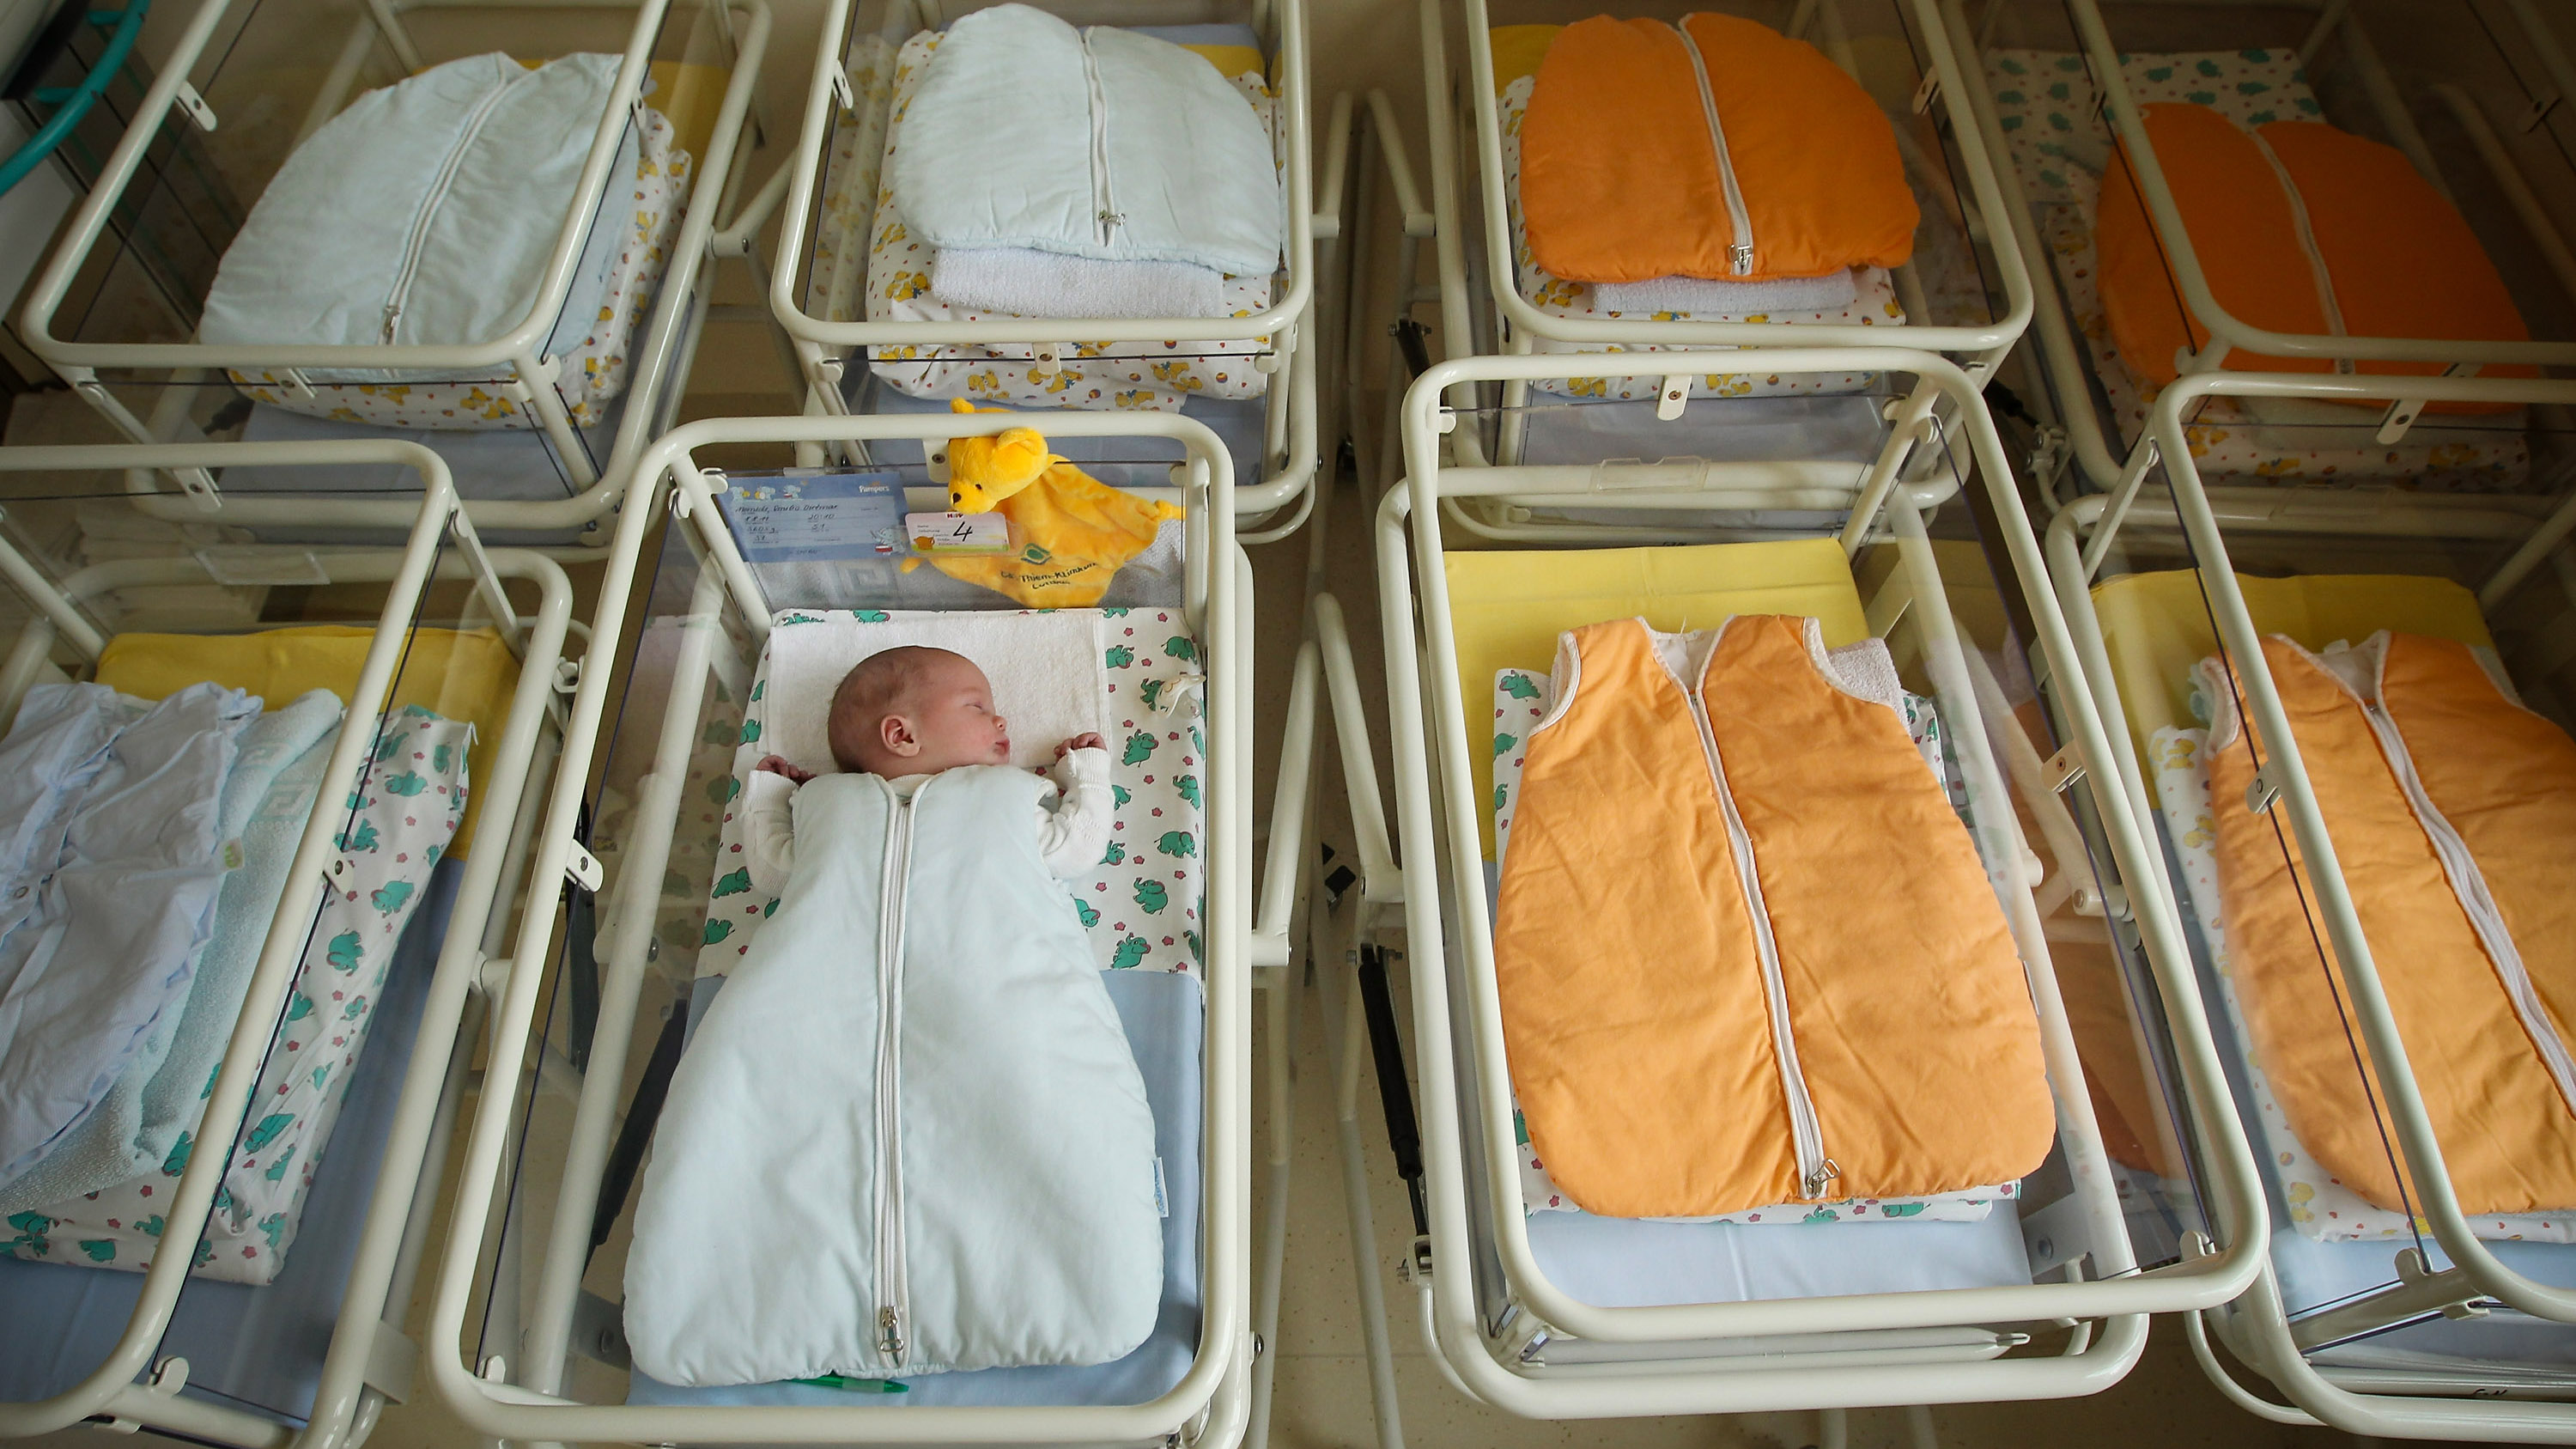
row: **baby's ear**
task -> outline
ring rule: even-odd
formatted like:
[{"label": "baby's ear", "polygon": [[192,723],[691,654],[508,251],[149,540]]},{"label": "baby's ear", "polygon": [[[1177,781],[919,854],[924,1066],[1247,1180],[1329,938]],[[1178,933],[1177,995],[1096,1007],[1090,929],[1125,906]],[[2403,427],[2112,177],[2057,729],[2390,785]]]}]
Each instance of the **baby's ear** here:
[{"label": "baby's ear", "polygon": [[919,753],[921,747],[910,728],[909,721],[898,715],[888,715],[879,722],[880,739],[887,749],[900,756],[909,756]]}]

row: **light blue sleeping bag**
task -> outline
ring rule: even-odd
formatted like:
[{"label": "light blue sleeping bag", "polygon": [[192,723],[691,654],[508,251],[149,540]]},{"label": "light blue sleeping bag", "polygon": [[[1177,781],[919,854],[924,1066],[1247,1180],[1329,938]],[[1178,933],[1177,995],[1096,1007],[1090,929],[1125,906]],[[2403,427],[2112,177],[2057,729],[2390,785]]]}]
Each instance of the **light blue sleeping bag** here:
[{"label": "light blue sleeping bag", "polygon": [[1036,774],[1004,767],[963,767],[932,776],[907,803],[875,775],[824,775],[796,791],[795,866],[781,903],[715,1001],[674,1074],[643,1183],[626,1271],[626,1331],[636,1369],[667,1385],[722,1386],[840,1374],[882,1378],[1004,1366],[1102,1364],[1130,1353],[1156,1325],[1163,1273],[1152,1117],[1137,1067],[1067,895],[1043,864],[1032,823],[1046,787]]},{"label": "light blue sleeping bag", "polygon": [[1103,25],[1080,29],[1025,4],[1005,4],[965,14],[948,29],[903,114],[885,168],[897,210],[913,233],[939,249],[1024,248],[1098,260],[1181,262],[1235,275],[1268,277],[1279,264],[1285,223],[1271,144],[1254,109],[1207,61],[1171,42]]}]

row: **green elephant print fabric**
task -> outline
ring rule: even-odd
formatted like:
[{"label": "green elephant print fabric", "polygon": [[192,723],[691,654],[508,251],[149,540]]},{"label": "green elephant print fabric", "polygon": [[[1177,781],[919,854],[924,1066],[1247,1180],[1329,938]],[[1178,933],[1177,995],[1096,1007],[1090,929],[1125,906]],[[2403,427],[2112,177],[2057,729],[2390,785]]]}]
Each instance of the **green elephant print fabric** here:
[{"label": "green elephant print fabric", "polygon": [[[195,1252],[197,1276],[250,1284],[267,1284],[282,1267],[374,1016],[396,948],[465,810],[473,725],[409,705],[389,715],[377,745],[347,790],[326,789],[316,809],[332,811],[338,855],[252,1097],[231,1147],[231,1158]],[[0,1250],[19,1258],[141,1271],[156,1257],[180,1177],[203,1143],[189,1131],[156,1167],[118,1186],[11,1217]]]}]

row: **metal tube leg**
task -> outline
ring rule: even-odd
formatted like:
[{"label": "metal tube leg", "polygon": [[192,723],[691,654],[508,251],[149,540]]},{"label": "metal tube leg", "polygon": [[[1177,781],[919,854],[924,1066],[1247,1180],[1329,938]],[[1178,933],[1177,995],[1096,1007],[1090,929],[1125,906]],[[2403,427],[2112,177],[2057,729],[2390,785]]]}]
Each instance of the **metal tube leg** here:
[{"label": "metal tube leg", "polygon": [[1249,1418],[1244,1443],[1252,1449],[1267,1445],[1278,1351],[1278,1326],[1284,1274],[1294,1126],[1292,1065],[1299,990],[1294,957],[1271,986],[1266,1011],[1268,1069],[1271,1075],[1270,1150],[1261,1257],[1258,1263],[1254,1320],[1257,1357],[1253,1366]]},{"label": "metal tube leg", "polygon": [[1356,961],[1355,952],[1344,949],[1317,971],[1328,1056],[1336,1081],[1336,1133],[1344,1186],[1353,1271],[1371,1383],[1373,1416],[1380,1449],[1403,1449],[1403,1437],[1381,1266],[1376,1256],[1373,1216],[1359,1123],[1355,1040],[1364,1030],[1361,999],[1349,977]]}]

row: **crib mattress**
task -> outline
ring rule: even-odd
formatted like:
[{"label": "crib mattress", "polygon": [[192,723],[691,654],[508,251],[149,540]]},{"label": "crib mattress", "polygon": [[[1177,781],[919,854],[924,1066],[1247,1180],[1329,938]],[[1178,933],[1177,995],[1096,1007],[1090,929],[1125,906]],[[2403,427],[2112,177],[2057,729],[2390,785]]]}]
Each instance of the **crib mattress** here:
[{"label": "crib mattress", "polygon": [[[191,1367],[184,1395],[257,1413],[299,1427],[309,1413],[357,1249],[464,865],[451,859],[441,863],[401,940],[381,999],[369,1048],[357,1060],[333,1135],[314,1175],[293,1250],[275,1279],[263,1286],[190,1278],[181,1293],[159,1353],[183,1356]],[[145,1280],[140,1275],[0,1257],[0,1399],[22,1402],[50,1397],[77,1384],[110,1352],[124,1328]]]},{"label": "crib mattress", "polygon": [[[2143,436],[2156,394],[2119,358],[2097,288],[2093,232],[2096,206],[2106,166],[2114,164],[2111,140],[2081,55],[1999,50],[1989,56],[1987,79],[2010,152],[2118,433],[2113,444],[2127,447]],[[2529,451],[2518,420],[2425,417],[2395,447],[2376,443],[2376,411],[2302,399],[2205,399],[2186,434],[2202,474],[2313,482],[2407,479],[2414,488],[2439,491],[2515,491],[2530,480]],[[2126,56],[2123,77],[2139,103],[2180,102],[2210,106],[2249,127],[2286,119],[2323,118],[2295,51],[2258,49]]]},{"label": "crib mattress", "polygon": [[[1155,1122],[1156,1151],[1162,1162],[1170,1214],[1164,1225],[1165,1280],[1160,1315],[1147,1341],[1122,1359],[1098,1366],[1006,1368],[911,1378],[901,1396],[861,1393],[792,1382],[716,1388],[683,1388],[632,1374],[627,1401],[634,1404],[889,1406],[1120,1405],[1149,1402],[1180,1382],[1199,1350],[1203,1296],[1200,1257],[1203,999],[1197,982],[1179,973],[1111,970],[1103,975],[1137,1060]],[[691,1001],[693,1025],[722,985],[721,978],[700,978]]]},{"label": "crib mattress", "polygon": [[1804,1228],[1711,1223],[1684,1224],[1564,1213],[1535,1214],[1527,1225],[1532,1254],[1553,1285],[1580,1302],[1604,1308],[1743,1302],[2029,1284],[2033,1277],[2016,1215],[1998,1212],[1979,1222],[1882,1223]]}]

